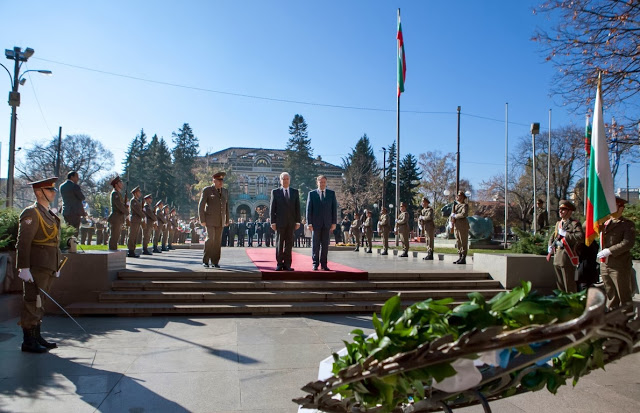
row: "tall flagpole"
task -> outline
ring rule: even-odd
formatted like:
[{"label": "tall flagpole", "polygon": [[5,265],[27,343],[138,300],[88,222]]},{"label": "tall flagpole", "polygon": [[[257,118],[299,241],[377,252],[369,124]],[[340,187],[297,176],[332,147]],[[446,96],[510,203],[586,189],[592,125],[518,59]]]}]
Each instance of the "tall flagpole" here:
[{"label": "tall flagpole", "polygon": [[504,248],[507,249],[508,235],[507,229],[508,227],[508,164],[508,103],[505,103],[505,177],[504,200],[505,204],[504,209],[505,218],[504,225]]},{"label": "tall flagpole", "polygon": [[547,166],[547,203],[546,207],[547,215],[547,224],[549,224],[550,210],[550,184],[551,162],[550,163],[551,155],[551,131],[552,125],[551,121],[552,113],[552,109],[549,109],[549,120],[548,143]]},{"label": "tall flagpole", "polygon": [[[399,214],[400,207],[399,206],[400,201],[399,182],[400,153],[400,92],[400,79],[398,79],[397,104],[397,126],[396,147],[397,151],[396,158],[396,175],[395,184],[396,188],[395,201],[396,210],[395,218],[397,222]],[[404,56],[399,56],[402,51],[401,46],[402,39],[398,39],[397,43],[398,63],[400,65],[400,59]],[[398,8],[397,18],[398,20],[398,27],[400,27],[400,8]],[[398,246],[399,244],[399,238],[397,234],[395,237],[395,245]],[[399,72],[397,76],[401,76],[401,72]]]}]

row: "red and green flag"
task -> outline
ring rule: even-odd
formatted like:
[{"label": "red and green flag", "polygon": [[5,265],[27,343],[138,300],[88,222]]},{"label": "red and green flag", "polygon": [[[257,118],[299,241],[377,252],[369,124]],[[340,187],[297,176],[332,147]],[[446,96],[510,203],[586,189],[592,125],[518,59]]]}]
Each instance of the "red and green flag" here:
[{"label": "red and green flag", "polygon": [[396,96],[400,97],[401,93],[405,91],[404,86],[405,81],[406,77],[406,66],[404,46],[403,36],[402,31],[399,10],[398,12],[398,27],[397,36],[398,48],[397,52],[398,60],[397,88],[398,95]]},{"label": "red and green flag", "polygon": [[601,226],[616,210],[613,179],[610,165],[603,117],[601,83],[601,79],[599,75],[595,104],[592,136],[590,150],[589,175],[587,191],[586,224],[585,242],[588,247],[598,236]]}]

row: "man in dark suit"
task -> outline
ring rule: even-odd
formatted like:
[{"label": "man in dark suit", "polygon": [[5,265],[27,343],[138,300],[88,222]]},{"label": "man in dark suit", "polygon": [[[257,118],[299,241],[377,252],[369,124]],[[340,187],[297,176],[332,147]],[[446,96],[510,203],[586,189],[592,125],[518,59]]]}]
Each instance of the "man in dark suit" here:
[{"label": "man in dark suit", "polygon": [[67,223],[76,229],[76,236],[78,235],[81,219],[86,213],[83,206],[83,201],[85,197],[82,192],[81,188],[78,184],[79,176],[76,171],[70,171],[67,176],[67,180],[60,187],[60,193],[62,197],[63,206],[62,209],[62,215]]},{"label": "man in dark suit", "polygon": [[337,222],[337,202],[334,191],[326,188],[327,184],[327,178],[323,175],[317,176],[317,189],[309,192],[307,200],[306,219],[309,228],[312,232],[312,250],[313,270],[317,270],[319,265],[324,270],[329,271],[327,264],[327,260],[329,241],[331,233],[335,230]]},{"label": "man in dark suit", "polygon": [[292,257],[292,250],[294,231],[300,227],[300,203],[298,190],[290,187],[290,175],[286,172],[282,172],[280,176],[281,187],[272,190],[270,204],[271,227],[276,233],[276,260],[277,262],[276,271],[284,270],[289,271],[295,270],[291,267]]},{"label": "man in dark suit", "polygon": [[253,246],[253,238],[255,234],[256,230],[256,226],[254,222],[252,222],[250,218],[249,218],[246,225],[247,229],[248,242],[248,246],[251,247]]}]

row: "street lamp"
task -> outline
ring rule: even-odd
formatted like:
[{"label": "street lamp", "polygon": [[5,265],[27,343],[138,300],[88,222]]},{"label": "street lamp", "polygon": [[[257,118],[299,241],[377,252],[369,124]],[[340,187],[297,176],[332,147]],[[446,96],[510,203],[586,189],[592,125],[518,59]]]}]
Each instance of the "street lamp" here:
[{"label": "street lamp", "polygon": [[12,88],[9,94],[8,104],[12,107],[10,130],[9,155],[9,161],[7,177],[7,207],[13,207],[14,183],[14,173],[16,134],[17,113],[16,109],[20,104],[20,95],[18,91],[20,85],[24,85],[26,81],[25,74],[29,72],[37,72],[46,75],[52,75],[52,72],[48,70],[26,70],[20,76],[20,70],[22,62],[26,62],[34,53],[34,49],[26,48],[23,52],[20,47],[14,47],[13,50],[9,49],[5,49],[5,55],[7,59],[14,60],[14,72],[13,77],[7,67],[1,64],[0,65],[6,70],[10,77]]},{"label": "street lamp", "polygon": [[536,195],[536,173],[537,175],[536,165],[535,137],[540,131],[540,123],[531,123],[532,145],[532,167],[533,189],[533,217],[532,221],[533,225],[533,234],[535,234],[537,229],[537,218]]}]

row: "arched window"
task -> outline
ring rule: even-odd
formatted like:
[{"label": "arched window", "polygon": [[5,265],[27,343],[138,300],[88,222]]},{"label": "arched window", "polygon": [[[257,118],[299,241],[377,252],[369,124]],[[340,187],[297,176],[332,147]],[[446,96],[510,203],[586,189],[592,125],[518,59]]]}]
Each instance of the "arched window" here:
[{"label": "arched window", "polygon": [[266,194],[267,192],[267,185],[268,179],[264,176],[260,176],[256,178],[257,188],[257,194]]},{"label": "arched window", "polygon": [[244,175],[240,175],[238,178],[238,183],[240,191],[240,193],[244,194],[248,194],[249,178],[248,176]]}]

